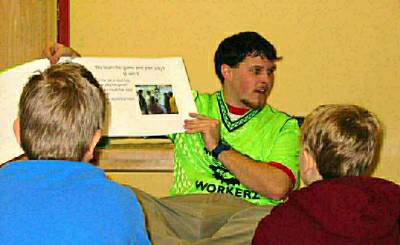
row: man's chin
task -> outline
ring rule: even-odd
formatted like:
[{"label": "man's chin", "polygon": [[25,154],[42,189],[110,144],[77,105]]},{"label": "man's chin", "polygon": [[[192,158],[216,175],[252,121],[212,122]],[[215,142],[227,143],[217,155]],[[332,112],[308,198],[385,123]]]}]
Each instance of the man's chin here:
[{"label": "man's chin", "polygon": [[266,101],[262,102],[253,102],[246,100],[242,100],[241,102],[249,108],[252,109],[261,109],[266,105]]}]

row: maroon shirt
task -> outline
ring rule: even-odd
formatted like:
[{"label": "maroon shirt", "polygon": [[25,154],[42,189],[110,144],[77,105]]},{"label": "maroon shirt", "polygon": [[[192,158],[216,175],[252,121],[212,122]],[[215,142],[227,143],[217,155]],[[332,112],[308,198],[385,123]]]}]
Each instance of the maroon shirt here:
[{"label": "maroon shirt", "polygon": [[305,244],[309,245],[316,244],[327,244],[376,245],[380,244],[391,245],[400,245],[399,225],[400,211],[400,186],[382,179],[367,177],[342,177],[334,179],[314,182],[310,186],[291,193],[287,202],[277,206],[272,210],[271,214],[263,218],[259,223],[252,241],[252,245],[266,244],[270,245],[281,244]]}]

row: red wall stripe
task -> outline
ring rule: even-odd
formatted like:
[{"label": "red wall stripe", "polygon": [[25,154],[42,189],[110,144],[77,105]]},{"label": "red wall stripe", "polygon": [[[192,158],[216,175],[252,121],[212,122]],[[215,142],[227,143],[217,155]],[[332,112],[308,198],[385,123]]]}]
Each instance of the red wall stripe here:
[{"label": "red wall stripe", "polygon": [[58,0],[58,25],[57,42],[69,47],[70,45],[70,1],[68,0]]}]

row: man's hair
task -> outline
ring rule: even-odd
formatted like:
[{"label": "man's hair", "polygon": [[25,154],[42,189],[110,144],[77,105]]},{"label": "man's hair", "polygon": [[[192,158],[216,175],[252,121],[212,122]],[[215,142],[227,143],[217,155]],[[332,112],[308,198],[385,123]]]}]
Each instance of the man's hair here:
[{"label": "man's hair", "polygon": [[380,147],[381,135],[381,129],[379,121],[372,113],[361,107],[354,105],[322,105],[317,108],[306,117],[302,129],[302,140],[303,149],[309,152],[316,162],[319,172],[323,179],[327,179],[344,176],[358,176],[364,174],[365,170],[377,161]]},{"label": "man's hair", "polygon": [[215,71],[218,77],[223,84],[224,78],[221,71],[221,65],[226,64],[231,67],[235,67],[241,62],[248,56],[255,57],[260,56],[269,60],[278,60],[282,58],[277,56],[277,52],[273,45],[267,40],[256,32],[241,32],[225,39],[220,43],[216,51],[214,58]]},{"label": "man's hair", "polygon": [[32,76],[24,88],[19,103],[19,110],[21,143],[22,147],[29,159],[52,159],[80,161],[88,150],[96,130],[101,129],[105,114],[105,105],[106,101],[105,94],[97,81],[90,72],[82,65],[70,63],[52,65],[43,72]]}]

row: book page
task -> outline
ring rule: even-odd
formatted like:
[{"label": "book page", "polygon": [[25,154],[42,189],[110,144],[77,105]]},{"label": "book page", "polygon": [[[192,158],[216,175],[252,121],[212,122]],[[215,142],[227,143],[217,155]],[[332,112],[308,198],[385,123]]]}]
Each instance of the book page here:
[{"label": "book page", "polygon": [[40,71],[49,66],[49,61],[44,59],[30,62],[2,72],[0,74],[0,114],[1,112],[0,121],[0,164],[12,159],[24,153],[23,152],[16,140],[13,130],[13,125],[14,121],[17,117],[18,111],[18,103],[23,87],[26,83],[31,75],[38,71]]},{"label": "book page", "polygon": [[[103,136],[117,137],[155,136],[183,132],[183,121],[188,118],[189,112],[197,112],[193,99],[184,65],[182,58],[177,57],[169,58],[102,58],[87,57],[72,59],[72,62],[81,64],[91,71],[106,92],[108,99],[105,124],[103,131]],[[47,59],[40,59],[11,69],[0,74],[1,99],[0,108],[3,114],[0,118],[1,125],[0,132],[0,139],[2,143],[0,151],[0,163],[6,161],[23,153],[13,135],[12,126],[17,114],[19,97],[24,85],[35,71],[42,71],[50,65]],[[66,62],[72,58],[64,58],[59,62]]]}]

